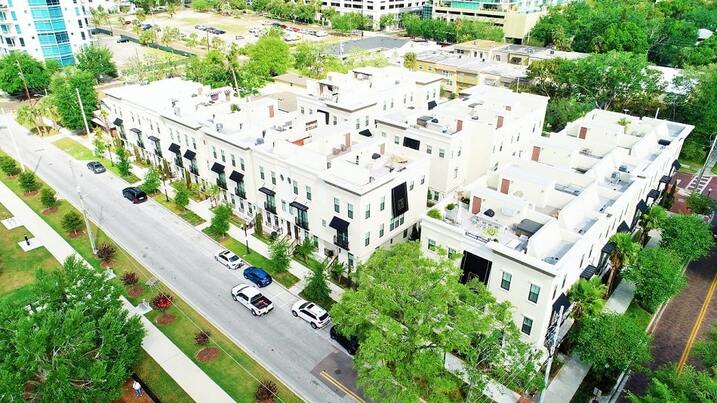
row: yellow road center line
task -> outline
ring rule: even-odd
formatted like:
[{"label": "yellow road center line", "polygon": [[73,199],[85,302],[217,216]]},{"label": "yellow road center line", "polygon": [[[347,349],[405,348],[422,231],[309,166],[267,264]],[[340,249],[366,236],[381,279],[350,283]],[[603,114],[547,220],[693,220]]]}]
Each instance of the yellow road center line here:
[{"label": "yellow road center line", "polygon": [[717,288],[717,274],[715,274],[704,300],[690,334],[686,345],[683,351],[677,366],[677,372],[680,373],[683,369],[689,357],[692,348],[707,312],[711,301]]},{"label": "yellow road center line", "polygon": [[365,401],[351,390],[347,387],[334,378],[325,371],[320,371],[320,375],[330,382],[335,386],[350,396],[358,402],[365,403]]}]

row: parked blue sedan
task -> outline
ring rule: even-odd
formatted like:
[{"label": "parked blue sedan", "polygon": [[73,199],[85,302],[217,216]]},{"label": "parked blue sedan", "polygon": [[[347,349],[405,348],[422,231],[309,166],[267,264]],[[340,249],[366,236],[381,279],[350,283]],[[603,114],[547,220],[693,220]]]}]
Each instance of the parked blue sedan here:
[{"label": "parked blue sedan", "polygon": [[272,283],[272,279],[270,275],[261,268],[252,266],[244,270],[243,274],[246,279],[254,283],[259,287],[265,287]]}]

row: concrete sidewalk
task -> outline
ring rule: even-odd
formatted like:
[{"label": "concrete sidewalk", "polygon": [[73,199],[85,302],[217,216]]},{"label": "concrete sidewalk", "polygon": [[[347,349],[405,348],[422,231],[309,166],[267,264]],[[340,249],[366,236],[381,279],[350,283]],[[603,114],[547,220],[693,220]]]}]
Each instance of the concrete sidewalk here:
[{"label": "concrete sidewalk", "polygon": [[[210,378],[188,357],[155,326],[147,318],[142,317],[142,322],[147,333],[143,342],[143,348],[196,402],[233,402],[234,400]],[[14,216],[21,224],[27,228],[58,261],[62,262],[68,257],[77,253],[72,247],[40,217],[4,184],[0,182],[0,201]],[[123,297],[123,303],[130,313],[136,314],[135,308]]]}]

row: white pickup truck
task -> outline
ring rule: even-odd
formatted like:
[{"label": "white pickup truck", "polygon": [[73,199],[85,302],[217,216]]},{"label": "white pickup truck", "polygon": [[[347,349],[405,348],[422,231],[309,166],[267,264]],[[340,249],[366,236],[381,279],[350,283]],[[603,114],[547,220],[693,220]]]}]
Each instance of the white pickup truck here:
[{"label": "white pickup truck", "polygon": [[273,310],[273,303],[259,291],[256,287],[241,283],[232,288],[231,293],[234,300],[239,302],[252,312],[253,315],[258,316],[264,315]]}]

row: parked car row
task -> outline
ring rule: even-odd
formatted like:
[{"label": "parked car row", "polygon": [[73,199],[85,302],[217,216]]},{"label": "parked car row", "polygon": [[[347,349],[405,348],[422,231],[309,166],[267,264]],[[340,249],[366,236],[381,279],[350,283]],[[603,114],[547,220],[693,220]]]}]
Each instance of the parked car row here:
[{"label": "parked car row", "polygon": [[218,35],[225,34],[226,32],[227,31],[223,30],[209,26],[204,26],[206,25],[198,24],[200,25],[195,25],[195,29],[202,31],[203,31]]}]

